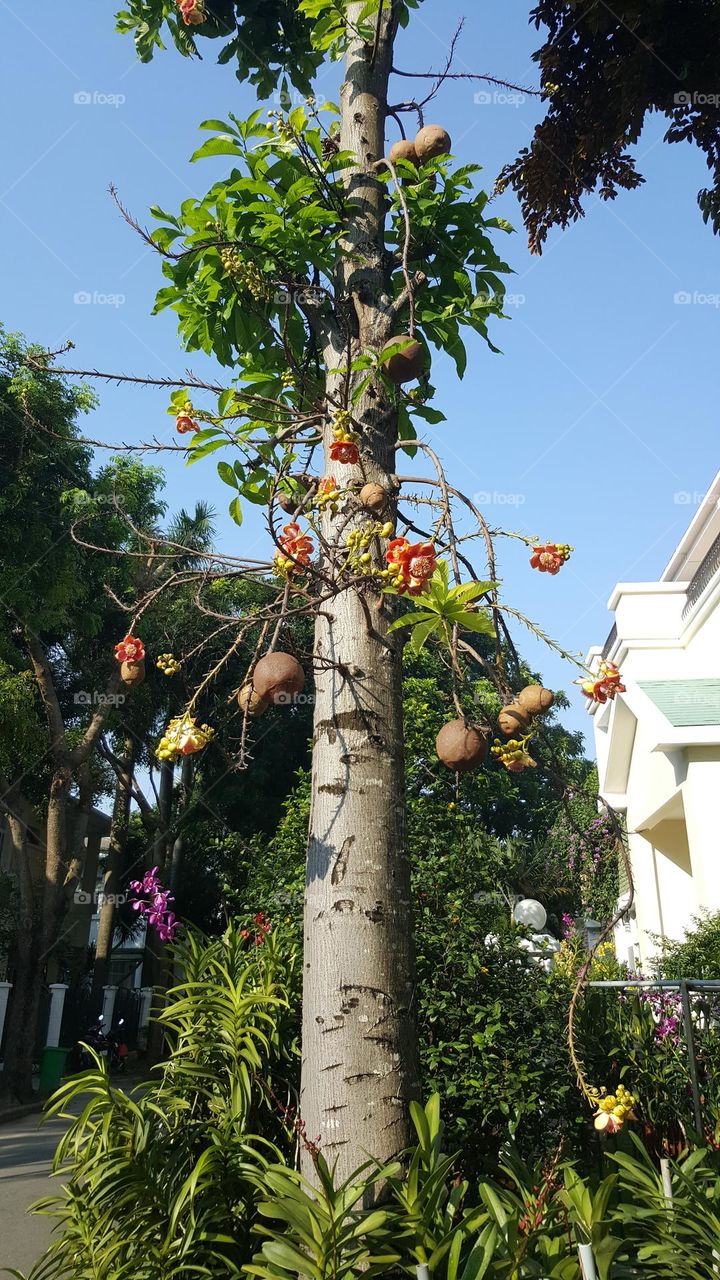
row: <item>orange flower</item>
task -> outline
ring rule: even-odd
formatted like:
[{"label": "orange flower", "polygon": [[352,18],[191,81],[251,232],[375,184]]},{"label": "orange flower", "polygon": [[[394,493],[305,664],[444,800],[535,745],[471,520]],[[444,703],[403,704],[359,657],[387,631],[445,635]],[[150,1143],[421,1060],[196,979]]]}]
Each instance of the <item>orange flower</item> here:
[{"label": "orange flower", "polygon": [[554,576],[558,573],[563,564],[570,558],[570,554],[573,548],[566,544],[545,544],[533,548],[533,554],[530,560],[531,567],[537,569],[541,572],[547,572]]},{"label": "orange flower", "polygon": [[359,463],[359,451],[358,446],[354,441],[340,440],[336,440],[331,443],[329,451],[330,460],[349,465],[353,465]]},{"label": "orange flower", "polygon": [[207,19],[202,0],[177,0],[183,20],[186,25],[198,25],[202,23]]},{"label": "orange flower", "polygon": [[138,663],[144,660],[145,654],[144,646],[141,640],[129,634],[115,647],[115,655],[118,662]]},{"label": "orange flower", "polygon": [[286,554],[307,565],[314,550],[314,545],[311,538],[307,535],[302,535],[300,527],[295,521],[284,526],[282,535],[279,539],[280,544]]},{"label": "orange flower", "polygon": [[181,434],[198,432],[200,428],[193,418],[187,414],[179,414],[176,418],[176,429]]},{"label": "orange flower", "polygon": [[598,704],[604,704],[609,700],[613,700],[616,694],[626,692],[626,687],[622,682],[621,674],[616,664],[602,659],[599,666],[596,678],[576,681],[581,686],[582,694]]},{"label": "orange flower", "polygon": [[436,552],[432,543],[421,543],[411,544],[406,537],[398,537],[391,541],[386,552],[386,559],[390,567],[396,571],[393,583],[401,594],[419,595],[424,589],[426,583],[433,575],[437,566]]},{"label": "orange flower", "polygon": [[333,475],[325,475],[320,480],[318,486],[318,494],[322,495],[337,492],[337,484]]}]

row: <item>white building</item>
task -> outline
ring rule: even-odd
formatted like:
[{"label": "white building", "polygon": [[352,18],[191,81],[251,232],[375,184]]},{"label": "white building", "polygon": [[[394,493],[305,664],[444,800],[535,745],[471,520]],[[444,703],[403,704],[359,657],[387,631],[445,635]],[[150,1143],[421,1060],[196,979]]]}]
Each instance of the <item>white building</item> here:
[{"label": "white building", "polygon": [[636,902],[615,934],[619,958],[639,968],[659,949],[653,937],[682,938],[694,915],[720,909],[720,479],[719,472],[659,581],[617,584],[608,603],[616,621],[603,648],[590,649],[587,663],[592,669],[603,656],[619,665],[627,691],[604,705],[592,705],[601,797],[626,817]]}]

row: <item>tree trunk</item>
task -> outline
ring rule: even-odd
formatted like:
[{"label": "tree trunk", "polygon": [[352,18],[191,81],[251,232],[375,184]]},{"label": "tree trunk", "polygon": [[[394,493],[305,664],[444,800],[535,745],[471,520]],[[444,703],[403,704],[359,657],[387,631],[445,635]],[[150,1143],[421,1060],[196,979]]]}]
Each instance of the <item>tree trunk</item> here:
[{"label": "tree trunk", "polygon": [[[160,1061],[163,1055],[164,1033],[162,1025],[155,1019],[165,1006],[165,996],[169,979],[169,970],[166,944],[148,926],[143,967],[143,985],[153,986],[154,990],[148,1034],[146,1056],[148,1063],[154,1064]],[[162,761],[158,794],[158,825],[154,848],[154,862],[158,866],[161,880],[165,884],[171,868],[172,856],[169,837],[173,814],[174,764],[170,761]]]},{"label": "tree trunk", "polygon": [[20,911],[14,943],[14,982],[9,1010],[2,1079],[0,1091],[24,1103],[33,1096],[32,1071],[35,1037],[43,975],[36,915],[35,895],[27,841],[31,809],[17,796],[13,796],[13,811],[6,814],[18,872]]},{"label": "tree trunk", "polygon": [[99,915],[98,930],[93,977],[93,993],[97,996],[108,982],[111,955],[115,924],[115,900],[119,890],[130,816],[132,779],[135,761],[135,743],[132,735],[125,737],[122,761],[122,776],[117,779],[105,873],[103,883],[103,899]]},{"label": "tree trunk", "polygon": [[[307,1133],[344,1178],[369,1156],[385,1162],[409,1143],[408,1101],[418,1093],[417,1047],[413,1013],[414,973],[408,860],[406,855],[400,641],[387,630],[393,614],[388,598],[372,589],[344,589],[318,613],[315,636],[315,708],[312,796],[306,883],[301,1111]],[[349,216],[338,274],[338,296],[352,299],[358,324],[351,343],[352,354],[381,347],[390,335],[384,237],[384,196],[373,166],[383,154],[386,101],[397,5],[382,15],[375,49],[354,38],[350,43],[342,95],[341,148],[357,155],[359,167],[348,179]],[[391,491],[398,417],[376,384],[351,410],[361,429],[362,467],[342,466],[342,485],[373,481]],[[349,508],[324,520],[328,542],[341,541],[368,517]],[[325,352],[329,396],[342,396],[347,348]],[[349,5],[348,22],[356,23],[364,4]],[[325,440],[326,458],[333,437],[328,423]],[[305,1171],[312,1177],[312,1163],[306,1152]],[[327,474],[338,466],[326,459]]]}]

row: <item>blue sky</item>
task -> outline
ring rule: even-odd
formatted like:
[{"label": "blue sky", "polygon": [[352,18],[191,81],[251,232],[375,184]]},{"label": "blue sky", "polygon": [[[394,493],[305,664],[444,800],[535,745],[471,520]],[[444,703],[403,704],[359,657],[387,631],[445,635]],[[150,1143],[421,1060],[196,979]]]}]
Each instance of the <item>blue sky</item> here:
[{"label": "blue sky", "polygon": [[[427,432],[447,463],[450,481],[482,501],[489,523],[572,544],[576,553],[556,579],[531,572],[521,544],[502,543],[500,565],[506,598],[575,653],[603,640],[611,623],[605,604],[615,581],[652,579],[660,572],[720,464],[717,444],[718,242],[702,222],[695,199],[708,174],[702,156],[689,146],[665,146],[661,120],[650,120],[635,152],[647,185],[609,205],[591,197],[585,218],[566,232],[554,232],[541,259],[529,256],[515,199],[506,194],[494,205],[518,230],[500,243],[516,274],[507,287],[515,300],[493,334],[500,356],[471,340],[468,372],[460,384],[444,356],[433,360],[433,381],[448,422]],[[75,0],[71,8],[46,0],[0,0],[0,38],[8,56],[3,79],[4,161],[0,192],[3,256],[1,317],[5,325],[53,348],[72,338],[78,366],[181,378],[188,365],[203,375],[211,368],[202,356],[183,356],[171,312],[151,317],[160,263],[122,222],[106,193],[110,181],[142,222],[153,202],[174,210],[187,196],[202,194],[222,169],[222,161],[189,165],[200,120],[253,110],[255,93],[212,59],[191,65],[170,50],[148,66],[137,65],[131,41],[114,33],[112,2]],[[530,55],[540,42],[521,0],[426,0],[397,49],[396,65],[420,71],[441,66],[457,21],[466,18],[455,70],[484,72],[533,86],[538,78]],[[461,81],[445,85],[430,118],[449,128],[458,162],[483,164],[487,186],[530,137],[540,107],[532,100]],[[101,389],[101,407],[86,423],[88,434],[106,441],[171,440],[166,394],[107,386]],[[267,546],[253,520],[239,531],[224,514],[228,496],[210,460],[188,470],[175,458],[168,466],[167,498],[174,509],[204,496],[218,508],[221,545],[230,552]],[[568,686],[576,673],[518,632],[521,647],[554,687]],[[337,68],[318,81],[318,94],[335,97]],[[577,689],[568,723],[588,729]],[[413,81],[395,80],[395,100],[404,100]]]}]

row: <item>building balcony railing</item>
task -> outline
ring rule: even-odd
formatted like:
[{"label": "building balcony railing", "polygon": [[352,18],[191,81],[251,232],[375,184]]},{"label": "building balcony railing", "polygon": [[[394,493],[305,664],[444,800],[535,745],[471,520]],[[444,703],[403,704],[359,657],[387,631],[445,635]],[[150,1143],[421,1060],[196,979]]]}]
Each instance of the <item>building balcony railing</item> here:
[{"label": "building balcony railing", "polygon": [[698,567],[689,585],[686,600],[681,614],[684,619],[697,602],[720,568],[720,535],[718,535]]}]

